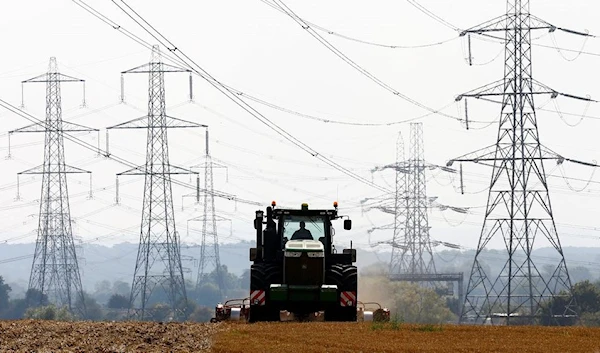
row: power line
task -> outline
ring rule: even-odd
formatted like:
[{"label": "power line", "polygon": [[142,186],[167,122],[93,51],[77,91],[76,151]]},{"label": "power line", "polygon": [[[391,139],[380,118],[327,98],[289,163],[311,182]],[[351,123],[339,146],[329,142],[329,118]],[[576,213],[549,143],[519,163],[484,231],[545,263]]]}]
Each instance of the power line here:
[{"label": "power line", "polygon": [[[460,38],[459,35],[445,40],[422,44],[415,45],[395,44],[378,43],[378,42],[364,40],[354,37],[338,33],[334,31],[309,21],[305,20],[305,22],[313,28],[326,33],[330,35],[342,38],[347,40],[378,47],[382,47],[392,49],[412,49],[425,48],[437,46],[445,44]],[[258,0],[265,4],[282,13],[286,13],[281,8],[267,0]]]},{"label": "power line", "polygon": [[187,67],[197,74],[241,108],[272,130],[296,146],[332,167],[364,184],[382,191],[390,191],[353,172],[334,161],[322,155],[318,152],[299,139],[295,137],[280,127],[239,97],[192,60],[176,46],[152,26],[142,17],[133,10],[125,1],[119,1],[127,7],[127,10],[113,0],[112,2],[131,19],[162,45],[167,48]]},{"label": "power line", "polygon": [[[451,37],[445,40],[430,43],[414,45],[396,44],[384,43],[365,40],[350,36],[338,33],[332,30],[308,20],[304,19],[305,22],[313,28],[333,36],[359,43],[373,46],[394,49],[413,49],[433,47],[448,43],[460,38],[460,36]],[[413,0],[405,0],[417,9],[436,21],[455,31],[464,31]],[[588,55],[600,57],[600,53],[596,53],[582,50],[569,49],[560,47],[554,43],[554,46],[535,43],[531,43],[534,46],[551,49],[554,49],[560,52],[572,52],[581,55]],[[267,0],[258,0],[282,13],[286,13],[276,5]],[[495,38],[494,42],[500,43],[504,43],[504,38]],[[482,34],[475,38],[486,41],[485,36]]]},{"label": "power line", "polygon": [[[162,45],[168,48],[177,59],[169,58],[179,64],[189,68],[196,74],[201,77],[231,100],[237,105],[249,113],[258,120],[293,144],[302,149],[321,161],[361,182],[370,186],[382,190],[386,190],[379,186],[374,184],[359,175],[348,170],[334,161],[321,155],[304,143],[275,124],[247,103],[237,97],[236,93],[231,91],[227,86],[218,81],[188,57],[179,50],[174,45],[151,26],[152,31],[142,25],[141,21],[147,23],[143,18],[136,14],[141,20],[137,20],[121,6],[114,1],[112,2],[143,29]],[[151,48],[151,45],[141,39],[106,17],[81,0],[71,0],[94,16],[143,46]],[[179,51],[191,64],[175,52]],[[159,39],[153,31],[163,38],[164,40]],[[170,45],[164,45],[165,41]],[[195,65],[197,69],[191,65]],[[127,5],[124,1],[123,4]]]},{"label": "power line", "polygon": [[[255,97],[246,94],[236,90],[229,86],[226,87],[235,92],[242,97],[247,98],[255,102],[277,110],[304,118],[325,123],[343,125],[365,127],[371,127],[390,126],[409,123],[422,119],[431,115],[430,113],[415,117],[402,120],[380,123],[374,123],[352,122],[323,118],[308,114],[299,112],[291,109],[282,107]],[[454,103],[452,102],[441,108],[438,111],[443,111]],[[477,123],[482,123],[478,121],[474,121]],[[463,119],[456,119],[460,121]]]},{"label": "power line", "polygon": [[406,0],[407,2],[420,11],[437,22],[455,31],[461,31],[461,29],[445,20],[414,0]]},{"label": "power line", "polygon": [[378,85],[396,96],[416,106],[429,112],[426,116],[437,114],[446,117],[456,120],[461,121],[461,119],[451,115],[442,112],[441,109],[434,109],[400,92],[383,81],[359,65],[338,49],[310,27],[310,25],[301,18],[281,0],[272,0],[275,4],[314,38],[346,63]]},{"label": "power line", "polygon": [[[337,120],[318,117],[313,115],[299,112],[295,110],[283,107],[269,102],[236,89],[219,81],[219,84],[230,90],[234,93],[245,98],[279,111],[290,114],[309,119],[326,123],[354,126],[387,126],[408,123],[429,116],[429,114],[397,121],[381,123],[368,123],[348,122]],[[77,5],[112,28],[118,31],[143,46],[149,49],[151,48],[151,44],[126,29],[81,0],[71,0]],[[186,63],[169,55],[164,56],[173,62],[184,66]],[[448,104],[438,110],[442,111],[451,104]],[[479,123],[477,120],[472,123]],[[268,4],[273,7],[273,4]]]}]

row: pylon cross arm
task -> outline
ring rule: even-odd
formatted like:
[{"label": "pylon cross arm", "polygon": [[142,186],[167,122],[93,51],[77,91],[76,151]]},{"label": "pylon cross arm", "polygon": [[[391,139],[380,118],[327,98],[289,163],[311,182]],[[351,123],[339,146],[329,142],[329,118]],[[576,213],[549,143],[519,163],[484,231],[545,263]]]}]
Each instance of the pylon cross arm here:
[{"label": "pylon cross arm", "polygon": [[[77,174],[88,174],[92,172],[79,168],[71,166],[65,164],[64,166],[64,170],[57,171],[53,173]],[[17,173],[18,175],[27,174],[49,174],[54,172],[44,171],[44,165],[40,165],[33,168]]]},{"label": "pylon cross arm", "polygon": [[[171,175],[186,174],[190,174],[199,175],[199,173],[192,170],[172,165],[170,165],[168,170],[162,170],[154,174],[161,175]],[[153,174],[152,171],[147,170],[146,164],[145,165],[137,166],[132,168],[128,170],[117,174],[117,176],[130,175],[142,175]]]},{"label": "pylon cross arm", "polygon": [[[510,14],[505,14],[461,32],[460,35],[463,36],[469,34],[483,34],[493,32],[502,32],[514,30],[514,27],[509,25],[517,14]],[[527,16],[528,20],[523,20],[520,22],[526,22],[528,28],[520,28],[524,30],[549,30],[551,33],[558,29],[580,35],[590,35],[585,33],[561,28],[549,23],[548,22],[530,14],[518,14],[522,16]]]},{"label": "pylon cross arm", "polygon": [[[506,38],[497,37],[489,34],[496,32],[502,32],[514,30],[514,27],[508,26],[511,20],[516,14],[506,14],[460,32],[460,36],[464,36],[470,34],[484,35],[490,37],[504,41]],[[570,34],[588,37],[596,37],[595,35],[591,35],[587,30],[584,32],[568,29],[554,25],[536,16],[529,14],[519,13],[519,15],[524,15],[528,17],[527,24],[527,28],[520,28],[524,30],[547,30],[551,33],[557,30],[565,32]]]},{"label": "pylon cross arm", "polygon": [[468,34],[482,34],[492,32],[498,32],[506,30],[506,25],[507,15],[503,15],[487,21],[481,24],[468,29],[461,32],[459,36],[464,36]]},{"label": "pylon cross arm", "polygon": [[207,128],[207,125],[197,123],[169,116],[165,116],[164,125],[148,125],[148,115],[146,115],[141,117],[119,124],[109,127],[107,127],[107,130],[118,129],[130,129],[167,128]]},{"label": "pylon cross arm", "polygon": [[[137,73],[146,73],[144,74],[153,73],[157,71],[152,69],[151,63],[147,63],[149,64],[144,64],[134,68],[120,72],[122,74]],[[160,62],[162,68],[159,72],[185,72],[189,73],[193,71],[190,70]]]},{"label": "pylon cross arm", "polygon": [[[46,124],[42,122],[38,122],[10,131],[9,130],[9,134],[20,133],[34,133],[45,132],[50,129]],[[70,122],[62,121],[61,123],[62,127],[60,129],[61,132],[98,132],[99,129],[92,128],[82,125]]]},{"label": "pylon cross arm", "polygon": [[[52,82],[85,82],[85,80],[62,74],[58,73],[57,73],[55,78],[52,79]],[[49,82],[48,75],[48,73],[44,73],[44,74],[37,76],[33,78],[22,81],[22,83],[44,83]]]},{"label": "pylon cross arm", "polygon": [[[503,157],[503,153],[497,153],[504,148],[513,148],[507,144],[506,146],[494,144],[456,158],[449,160],[447,164],[449,167],[455,162],[471,162],[489,166],[493,166],[493,163],[488,163],[490,162],[508,160],[512,160],[512,157]],[[544,146],[540,145],[540,156],[532,156],[532,158],[540,160],[557,160],[559,164],[566,159],[562,156],[548,148]]]}]

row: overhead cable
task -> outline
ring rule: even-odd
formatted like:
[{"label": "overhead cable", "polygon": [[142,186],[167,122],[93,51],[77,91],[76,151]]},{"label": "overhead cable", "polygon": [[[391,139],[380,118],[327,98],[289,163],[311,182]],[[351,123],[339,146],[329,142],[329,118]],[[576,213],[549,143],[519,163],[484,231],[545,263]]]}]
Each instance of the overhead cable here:
[{"label": "overhead cable", "polygon": [[[389,44],[370,41],[364,40],[346,35],[338,33],[334,31],[309,21],[305,19],[305,22],[313,28],[326,33],[330,35],[342,38],[351,41],[373,46],[386,48],[393,49],[412,49],[425,48],[442,45],[450,42],[460,38],[458,35],[448,39],[440,41],[423,44],[414,45],[398,44]],[[267,0],[258,0],[280,12],[285,13],[276,5]]]},{"label": "overhead cable", "polygon": [[[396,121],[380,123],[370,123],[348,122],[318,117],[308,114],[303,113],[274,104],[241,91],[234,88],[221,82],[216,82],[235,93],[241,97],[280,111],[309,119],[326,123],[356,126],[387,126],[407,123],[430,116],[432,113]],[[101,13],[88,4],[83,0],[71,0],[77,5],[112,28],[118,31],[127,37],[150,50],[153,46],[151,44]],[[179,58],[164,52],[163,57],[176,64],[183,65],[187,64]],[[452,104],[449,104],[437,110],[442,111]],[[487,123],[473,120],[472,123]],[[202,77],[198,72],[194,71],[195,74]],[[448,116],[454,119],[457,117]],[[271,7],[276,5],[269,4]],[[207,77],[202,78],[207,79]]]},{"label": "overhead cable", "polygon": [[376,184],[341,165],[333,160],[322,155],[305,143],[274,123],[261,113],[220,82],[195,62],[156,29],[123,0],[118,1],[124,5],[119,5],[116,0],[111,1],[133,21],[157,41],[161,45],[171,51],[172,55],[176,56],[184,65],[206,81],[216,89],[256,119],[294,145],[339,171],[366,185],[385,192],[390,192],[385,188]]},{"label": "overhead cable", "polygon": [[429,112],[430,113],[424,116],[428,116],[436,114],[456,120],[460,121],[460,118],[444,113],[439,109],[435,109],[428,106],[400,92],[383,81],[359,65],[347,56],[319,34],[319,33],[312,29],[310,25],[301,18],[289,7],[282,0],[273,0],[274,3],[313,37],[329,50],[353,68],[378,85],[401,99]]}]

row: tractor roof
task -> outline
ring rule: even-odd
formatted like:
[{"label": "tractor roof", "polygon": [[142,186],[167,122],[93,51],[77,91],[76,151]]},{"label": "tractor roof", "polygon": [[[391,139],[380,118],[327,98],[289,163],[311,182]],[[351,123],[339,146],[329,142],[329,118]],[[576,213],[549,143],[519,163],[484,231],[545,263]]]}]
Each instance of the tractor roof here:
[{"label": "tractor roof", "polygon": [[301,216],[329,216],[329,218],[333,218],[337,217],[337,210],[333,209],[326,210],[324,209],[319,210],[315,209],[308,209],[310,210],[304,209],[305,210],[299,209],[273,209],[273,213],[276,217],[284,215]]}]

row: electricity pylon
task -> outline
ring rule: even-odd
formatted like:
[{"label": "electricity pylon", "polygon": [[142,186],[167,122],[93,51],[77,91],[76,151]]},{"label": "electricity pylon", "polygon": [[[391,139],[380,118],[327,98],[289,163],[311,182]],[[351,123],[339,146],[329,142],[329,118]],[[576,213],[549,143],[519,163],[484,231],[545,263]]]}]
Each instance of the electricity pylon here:
[{"label": "electricity pylon", "polygon": [[439,169],[445,172],[454,173],[455,171],[449,168],[427,163],[424,156],[424,150],[423,127],[422,123],[410,123],[410,138],[409,155],[407,160],[404,155],[404,144],[400,133],[396,145],[396,163],[374,168],[373,172],[390,169],[395,171],[395,191],[391,206],[385,203],[390,200],[377,201],[377,205],[372,207],[386,213],[394,215],[394,223],[390,226],[377,227],[373,229],[393,229],[393,238],[391,242],[382,242],[391,245],[392,251],[389,267],[389,278],[394,281],[413,282],[418,282],[430,287],[440,288],[438,282],[448,282],[450,296],[454,293],[450,282],[458,282],[458,297],[462,299],[463,273],[437,273],[434,260],[433,247],[437,245],[441,245],[453,248],[457,245],[445,242],[431,240],[428,213],[429,208],[438,208],[443,211],[448,209],[465,214],[465,209],[438,204],[433,197],[428,197],[426,185],[426,170]]},{"label": "electricity pylon", "polygon": [[180,318],[179,308],[186,308],[187,299],[180,253],[180,239],[175,227],[175,220],[172,196],[171,175],[178,174],[198,174],[190,170],[171,165],[169,159],[167,132],[169,128],[194,128],[206,126],[168,116],[166,112],[164,74],[168,72],[191,72],[189,70],[162,63],[159,47],[153,46],[150,63],[123,72],[120,74],[140,73],[149,75],[148,115],[108,128],[109,129],[147,129],[146,164],[118,174],[117,177],[127,175],[145,175],[145,182],[140,239],[130,298],[130,306],[129,317],[144,320],[154,315],[154,310],[148,306],[156,287],[161,288],[168,299],[174,317]]},{"label": "electricity pylon", "polygon": [[410,123],[410,136],[409,159],[404,158],[404,146],[401,133],[398,137],[396,151],[396,163],[375,168],[374,171],[389,169],[395,170],[396,186],[392,210],[382,205],[376,208],[394,215],[392,249],[392,254],[389,269],[391,275],[405,274],[416,275],[436,273],[430,236],[430,228],[428,218],[428,210],[430,202],[426,190],[426,178],[425,173],[426,169],[433,167],[426,163],[424,155],[423,128],[422,123]]},{"label": "electricity pylon", "polygon": [[401,273],[418,274],[432,274],[436,273],[430,236],[430,229],[428,215],[429,200],[427,196],[425,171],[427,167],[424,157],[423,127],[422,123],[410,123],[410,154],[407,166],[407,175],[406,179],[407,191],[407,208],[405,237],[406,241],[401,258]]},{"label": "electricity pylon", "polygon": [[214,188],[214,182],[213,167],[225,167],[221,165],[214,163],[211,156],[209,146],[209,133],[207,128],[206,132],[205,163],[195,167],[200,167],[204,168],[204,185],[205,189],[203,193],[203,216],[191,219],[190,221],[202,221],[202,234],[198,272],[196,283],[196,287],[197,291],[203,283],[211,264],[214,267],[217,282],[219,289],[219,297],[223,298],[226,290],[223,275],[221,272],[221,267],[217,226],[217,221],[227,221],[227,219],[216,215]]},{"label": "electricity pylon", "polygon": [[76,300],[80,301],[79,314],[85,315],[85,305],[77,256],[72,230],[67,183],[67,174],[85,173],[92,175],[89,171],[67,165],[65,161],[64,142],[63,136],[65,132],[90,132],[99,130],[62,121],[61,82],[73,82],[84,83],[84,80],[79,79],[59,73],[56,58],[52,57],[49,63],[48,72],[22,82],[22,84],[31,83],[46,83],[46,114],[45,123],[36,123],[10,132],[8,134],[41,132],[45,133],[44,161],[42,165],[17,174],[33,174],[42,175],[42,182],[37,239],[28,288],[40,291],[43,296],[32,296],[29,304],[41,305],[44,294],[51,302],[61,306],[67,306],[72,312]]},{"label": "electricity pylon", "polygon": [[[405,236],[408,206],[407,183],[407,174],[408,170],[406,164],[404,152],[404,143],[401,133],[398,133],[396,148],[395,181],[394,214],[393,234],[392,245],[393,243],[389,271],[390,274],[403,272],[406,267],[405,258],[406,240]],[[402,243],[403,247],[395,246]]]},{"label": "electricity pylon", "polygon": [[[554,219],[543,160],[557,160],[560,164],[565,159],[540,143],[534,96],[549,95],[554,98],[560,95],[585,100],[590,100],[560,93],[536,81],[532,76],[531,35],[532,30],[547,30],[551,32],[562,29],[529,14],[529,0],[508,0],[505,15],[463,32],[462,36],[474,34],[497,38],[496,34],[504,31],[505,53],[505,77],[499,81],[459,96],[457,100],[470,97],[501,103],[501,111],[497,141],[494,145],[449,161],[473,161],[493,167],[485,218],[470,275],[460,321],[482,323],[490,319],[501,317],[508,323],[533,323],[540,319],[546,322],[559,322],[576,317],[575,304],[571,295],[571,283]],[[499,274],[490,273],[485,264],[485,250],[495,238],[505,245],[506,261]],[[534,248],[549,246],[554,249],[557,260],[549,274],[542,275],[532,255]],[[586,35],[582,33],[566,30],[571,33]],[[542,308],[546,302],[548,309]]]}]

